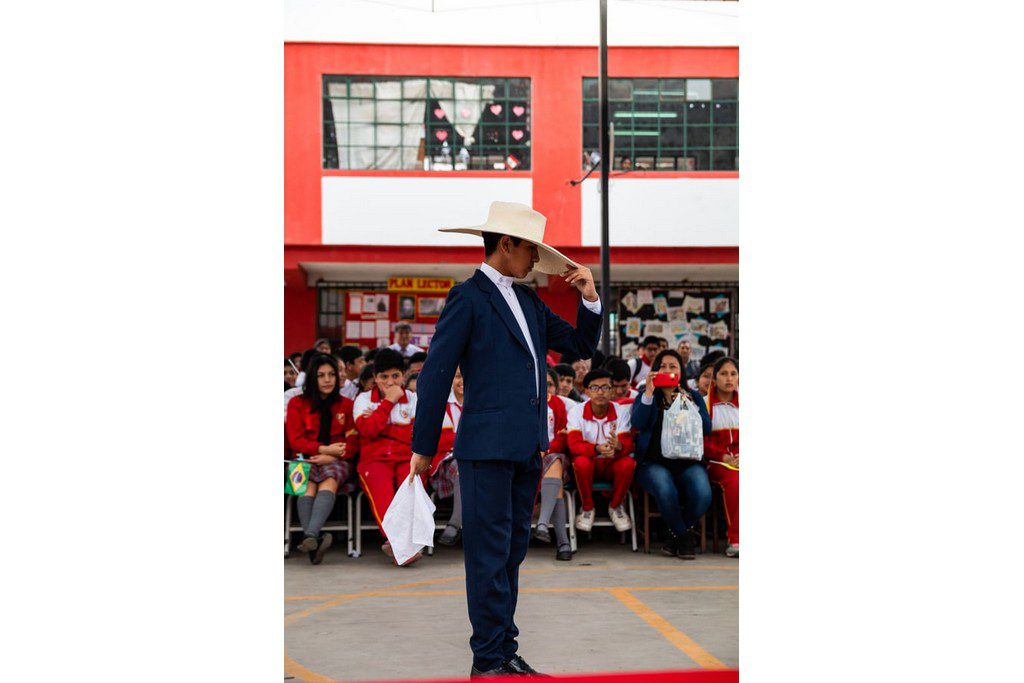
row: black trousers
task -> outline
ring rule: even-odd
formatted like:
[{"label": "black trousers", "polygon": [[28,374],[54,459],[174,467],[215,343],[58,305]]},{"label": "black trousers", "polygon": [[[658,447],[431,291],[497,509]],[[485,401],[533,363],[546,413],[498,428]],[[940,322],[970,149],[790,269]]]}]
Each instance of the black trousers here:
[{"label": "black trousers", "polygon": [[463,523],[462,530],[468,609],[472,630],[470,645],[473,652],[473,665],[481,671],[495,668],[516,654],[518,630],[513,620],[517,601],[519,567],[526,555],[530,537],[532,512],[541,475],[541,458],[539,453],[526,462],[458,460]]}]

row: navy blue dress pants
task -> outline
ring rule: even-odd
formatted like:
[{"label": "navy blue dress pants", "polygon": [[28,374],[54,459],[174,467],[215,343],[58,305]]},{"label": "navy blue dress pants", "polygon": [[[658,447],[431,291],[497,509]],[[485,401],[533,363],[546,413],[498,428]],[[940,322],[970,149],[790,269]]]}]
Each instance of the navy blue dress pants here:
[{"label": "navy blue dress pants", "polygon": [[524,463],[501,460],[458,460],[462,513],[462,530],[468,609],[472,630],[470,645],[473,652],[473,665],[479,670],[494,669],[516,654],[518,630],[514,622],[514,614],[517,602],[519,566],[525,558],[530,538],[532,512],[541,474],[541,458],[539,453]]}]

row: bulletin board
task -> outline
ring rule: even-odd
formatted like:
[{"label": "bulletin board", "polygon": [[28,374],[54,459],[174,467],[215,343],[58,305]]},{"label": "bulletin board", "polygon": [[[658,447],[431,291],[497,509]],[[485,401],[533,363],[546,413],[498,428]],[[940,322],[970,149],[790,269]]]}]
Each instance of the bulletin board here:
[{"label": "bulletin board", "polygon": [[447,289],[442,294],[435,291],[344,290],[344,318],[343,343],[375,348],[393,344],[395,327],[400,323],[408,323],[411,327],[411,343],[424,348],[428,347],[436,327],[436,322],[444,306]]},{"label": "bulletin board", "polygon": [[736,302],[735,291],[726,289],[716,290],[644,288],[640,287],[618,289],[618,325],[619,353],[624,358],[635,357],[644,336],[652,335],[665,338],[673,349],[684,339],[689,340],[691,345],[690,359],[698,361],[706,354],[718,349],[733,356],[736,351]]}]

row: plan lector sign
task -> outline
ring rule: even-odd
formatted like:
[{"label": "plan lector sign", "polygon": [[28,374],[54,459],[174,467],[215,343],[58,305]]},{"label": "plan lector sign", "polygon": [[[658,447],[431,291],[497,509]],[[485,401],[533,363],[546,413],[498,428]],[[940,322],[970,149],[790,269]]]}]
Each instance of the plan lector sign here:
[{"label": "plan lector sign", "polygon": [[446,294],[454,284],[454,278],[409,277],[390,277],[388,280],[388,290],[393,291]]}]

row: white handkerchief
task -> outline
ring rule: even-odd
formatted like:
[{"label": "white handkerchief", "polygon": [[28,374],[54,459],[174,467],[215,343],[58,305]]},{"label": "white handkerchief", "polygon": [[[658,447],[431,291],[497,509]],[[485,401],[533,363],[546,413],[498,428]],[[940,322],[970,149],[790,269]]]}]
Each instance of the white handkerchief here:
[{"label": "white handkerchief", "polygon": [[415,477],[411,484],[406,480],[400,485],[382,521],[382,526],[398,564],[403,564],[425,546],[433,547],[433,537],[435,529],[433,515],[436,507],[425,490],[420,477]]}]

